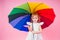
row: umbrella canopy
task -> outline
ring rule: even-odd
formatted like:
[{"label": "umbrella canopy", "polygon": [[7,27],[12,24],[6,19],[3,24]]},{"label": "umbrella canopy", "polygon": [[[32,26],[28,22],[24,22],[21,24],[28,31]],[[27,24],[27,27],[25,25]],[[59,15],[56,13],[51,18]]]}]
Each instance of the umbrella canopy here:
[{"label": "umbrella canopy", "polygon": [[14,8],[13,9],[9,15],[8,18],[9,16],[9,22],[12,26],[13,27],[19,30],[24,31],[28,31],[28,28],[23,26],[26,25],[26,22],[30,22],[31,16],[32,13],[36,12],[38,14],[40,14],[38,15],[42,18],[40,20],[44,22],[43,26],[42,24],[42,29],[43,29],[49,26],[54,20],[55,16],[54,12],[52,8],[43,3],[32,2],[28,2],[26,3],[21,5]]}]

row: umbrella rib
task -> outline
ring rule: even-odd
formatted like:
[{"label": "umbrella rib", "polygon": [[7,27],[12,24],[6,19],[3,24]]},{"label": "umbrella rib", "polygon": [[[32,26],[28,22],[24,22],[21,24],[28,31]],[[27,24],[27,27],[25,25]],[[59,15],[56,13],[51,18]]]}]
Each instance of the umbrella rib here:
[{"label": "umbrella rib", "polygon": [[[21,18],[20,23],[22,20]],[[26,17],[22,18],[25,19],[25,18]],[[15,27],[17,25],[16,23]],[[27,16],[27,15],[26,14],[26,16]],[[18,21],[18,23],[19,23],[19,22]]]},{"label": "umbrella rib", "polygon": [[49,25],[48,25],[45,21],[41,20],[46,23],[43,23],[47,26],[48,26],[52,24],[54,22],[49,19],[45,17],[41,16],[41,17],[45,18],[50,21]]},{"label": "umbrella rib", "polygon": [[39,4],[33,9],[35,13],[35,9],[41,4],[43,3],[41,3]]},{"label": "umbrella rib", "polygon": [[31,11],[28,1],[27,3],[29,7],[30,13]]},{"label": "umbrella rib", "polygon": [[[48,20],[49,20],[48,18],[44,17],[45,18]],[[50,20],[52,23],[53,21]],[[48,26],[46,23],[45,24]],[[43,17],[43,16],[42,15],[42,17]],[[50,24],[51,24],[51,23],[50,22]]]}]

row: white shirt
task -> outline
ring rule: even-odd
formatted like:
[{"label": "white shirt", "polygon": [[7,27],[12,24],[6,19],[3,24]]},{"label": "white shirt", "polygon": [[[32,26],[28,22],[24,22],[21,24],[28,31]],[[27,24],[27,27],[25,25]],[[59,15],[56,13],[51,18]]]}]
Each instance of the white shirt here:
[{"label": "white shirt", "polygon": [[[28,22],[27,21],[27,25],[31,25],[29,26],[32,27],[34,31],[39,31],[39,26],[40,28],[42,24],[43,26],[44,22],[36,23],[32,22],[34,23]],[[32,25],[33,23],[33,27]]]}]

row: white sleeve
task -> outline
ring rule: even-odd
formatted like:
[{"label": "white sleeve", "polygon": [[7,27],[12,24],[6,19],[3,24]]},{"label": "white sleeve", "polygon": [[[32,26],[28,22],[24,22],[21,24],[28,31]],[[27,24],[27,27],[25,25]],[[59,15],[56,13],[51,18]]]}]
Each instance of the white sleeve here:
[{"label": "white sleeve", "polygon": [[40,25],[43,25],[44,23],[45,22],[40,22]]},{"label": "white sleeve", "polygon": [[31,25],[31,23],[29,22],[27,22],[27,25]]},{"label": "white sleeve", "polygon": [[27,25],[22,25],[25,27],[27,27],[31,25],[31,22],[26,22]]}]

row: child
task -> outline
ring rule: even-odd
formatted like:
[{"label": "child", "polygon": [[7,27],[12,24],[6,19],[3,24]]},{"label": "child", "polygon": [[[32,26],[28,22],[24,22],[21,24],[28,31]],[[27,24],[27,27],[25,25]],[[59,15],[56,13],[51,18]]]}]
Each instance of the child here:
[{"label": "child", "polygon": [[29,30],[26,40],[42,40],[42,33],[41,35],[42,30],[41,25],[45,24],[43,23],[45,22],[40,22],[39,18],[40,20],[40,18],[38,14],[32,14],[31,18],[31,22],[27,22],[28,28]]}]

